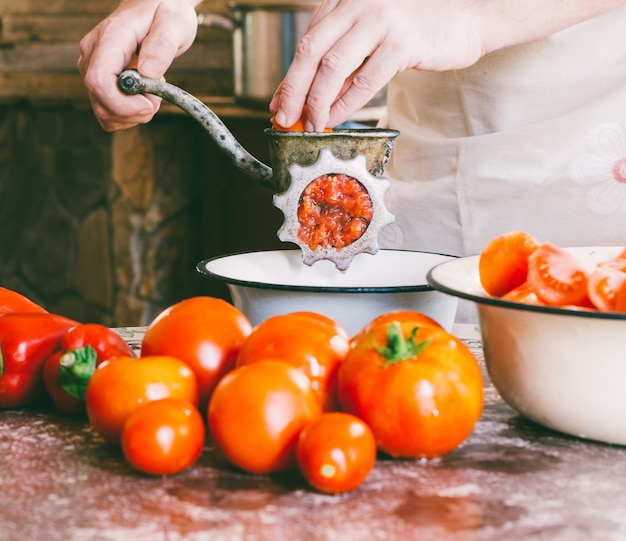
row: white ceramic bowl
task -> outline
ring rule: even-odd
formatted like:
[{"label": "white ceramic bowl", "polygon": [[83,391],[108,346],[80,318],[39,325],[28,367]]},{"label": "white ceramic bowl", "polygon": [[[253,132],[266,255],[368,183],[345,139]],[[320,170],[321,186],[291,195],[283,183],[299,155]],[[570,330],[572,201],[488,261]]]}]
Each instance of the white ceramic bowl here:
[{"label": "white ceramic bowl", "polygon": [[458,298],[440,293],[427,285],[426,274],[434,266],[453,257],[448,255],[397,250],[380,250],[376,255],[358,254],[346,271],[338,271],[333,263],[323,260],[308,266],[303,263],[301,250],[276,250],[235,254],[204,260],[197,265],[197,270],[206,277],[225,282],[229,289],[233,302],[255,325],[271,316],[296,311],[314,311],[331,317],[352,335],[377,316],[392,310],[409,309],[421,312],[431,317],[449,331],[454,321]]},{"label": "white ceramic bowl", "polygon": [[[481,286],[478,271],[478,255],[449,261],[435,267],[428,274],[428,284],[441,291],[476,303],[487,371],[494,386],[504,400],[521,414],[545,426],[574,436],[622,445],[626,444],[626,314],[608,313],[526,305],[488,297]],[[573,254],[591,264],[615,257],[624,248],[618,247],[570,248]]]}]

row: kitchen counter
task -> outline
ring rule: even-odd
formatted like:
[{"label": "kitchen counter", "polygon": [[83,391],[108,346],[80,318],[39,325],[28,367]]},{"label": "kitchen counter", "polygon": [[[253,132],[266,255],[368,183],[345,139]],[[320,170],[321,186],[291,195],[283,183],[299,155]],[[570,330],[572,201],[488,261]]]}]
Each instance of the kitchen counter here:
[{"label": "kitchen counter", "polygon": [[[353,541],[399,540],[492,541],[540,540],[553,541],[609,541],[626,539],[626,490],[622,489],[626,473],[626,448],[585,441],[552,432],[521,418],[503,402],[485,377],[485,409],[472,435],[456,450],[436,461],[395,460],[381,457],[363,486],[345,495],[325,495],[311,491],[297,475],[253,476],[230,467],[209,442],[200,460],[188,471],[172,477],[151,478],[132,471],[116,448],[107,445],[92,432],[85,420],[70,419],[31,408],[0,413],[0,539],[7,541],[220,540],[271,541],[330,540]],[[465,341],[482,363],[481,339],[474,326],[458,325],[452,331]],[[135,348],[140,344],[143,328],[118,329]]]}]

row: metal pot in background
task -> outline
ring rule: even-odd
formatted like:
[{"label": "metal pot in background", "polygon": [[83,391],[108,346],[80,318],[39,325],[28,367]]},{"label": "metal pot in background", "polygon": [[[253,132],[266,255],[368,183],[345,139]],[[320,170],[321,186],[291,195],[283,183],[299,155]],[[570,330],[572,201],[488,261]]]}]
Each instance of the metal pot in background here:
[{"label": "metal pot in background", "polygon": [[198,14],[198,24],[231,29],[233,33],[234,97],[239,103],[257,108],[266,109],[278,85],[283,78],[294,56],[296,45],[306,31],[314,12],[322,1],[311,0],[269,1],[265,0],[229,1],[230,18],[215,14]]}]

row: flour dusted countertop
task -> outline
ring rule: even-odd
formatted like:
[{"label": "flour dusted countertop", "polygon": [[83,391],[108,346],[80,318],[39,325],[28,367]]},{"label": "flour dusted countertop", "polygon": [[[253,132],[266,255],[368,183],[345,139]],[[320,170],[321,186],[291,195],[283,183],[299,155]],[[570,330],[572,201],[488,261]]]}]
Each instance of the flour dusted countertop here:
[{"label": "flour dusted countertop", "polygon": [[[31,409],[0,412],[0,538],[4,541],[173,541],[186,540],[253,541],[356,540],[485,541],[610,541],[626,539],[626,448],[584,441],[550,431],[520,417],[501,400],[485,378],[485,411],[473,434],[460,447],[440,460],[425,462],[381,458],[364,484],[352,493],[336,496],[313,493],[297,475],[253,476],[230,467],[208,441],[201,459],[188,471],[172,477],[152,478],[135,473],[125,462],[119,450],[107,445],[92,432],[85,420],[68,419],[52,413]],[[480,336],[474,326],[458,325],[452,331],[465,341],[482,363]],[[118,329],[133,346],[139,346],[144,328]]]}]

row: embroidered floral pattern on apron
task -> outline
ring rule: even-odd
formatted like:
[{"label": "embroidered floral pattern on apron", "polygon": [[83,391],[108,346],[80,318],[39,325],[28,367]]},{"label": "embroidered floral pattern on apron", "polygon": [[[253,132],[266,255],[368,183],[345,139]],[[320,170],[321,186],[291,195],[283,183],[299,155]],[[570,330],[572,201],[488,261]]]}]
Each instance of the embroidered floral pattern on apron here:
[{"label": "embroidered floral pattern on apron", "polygon": [[603,215],[609,215],[619,212],[626,213],[626,136],[621,125],[614,123],[607,123],[595,127],[590,133],[588,138],[593,152],[581,154],[572,165],[572,175],[576,182],[590,187],[587,193],[587,205],[593,212]]}]

